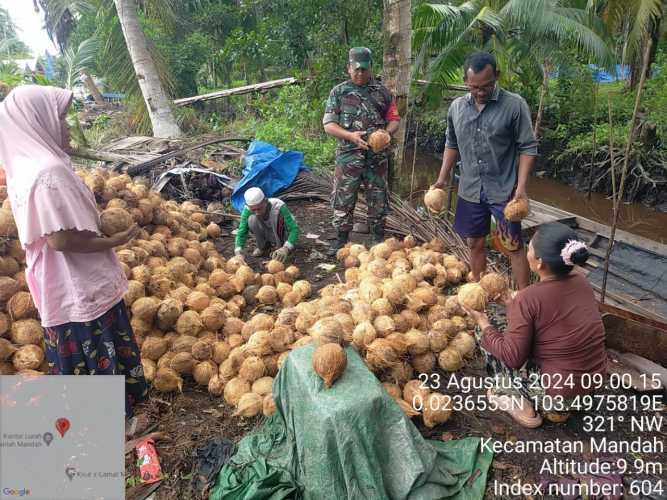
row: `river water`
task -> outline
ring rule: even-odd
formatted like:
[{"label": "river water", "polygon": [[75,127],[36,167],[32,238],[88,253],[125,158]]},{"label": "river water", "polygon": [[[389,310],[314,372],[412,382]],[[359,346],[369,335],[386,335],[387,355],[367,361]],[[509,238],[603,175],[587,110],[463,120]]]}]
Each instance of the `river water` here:
[{"label": "river water", "polygon": [[[610,226],[612,218],[612,201],[599,193],[592,193],[591,200],[587,199],[586,193],[580,192],[569,186],[551,179],[532,176],[528,188],[529,197],[541,202]],[[622,204],[620,213],[618,228],[637,235],[667,244],[667,213],[658,212],[638,203]],[[405,154],[405,163],[398,189],[402,197],[409,198],[412,185],[413,199],[419,199],[438,176],[441,160],[432,154],[417,152],[413,179],[412,175],[413,151],[408,149]]]}]

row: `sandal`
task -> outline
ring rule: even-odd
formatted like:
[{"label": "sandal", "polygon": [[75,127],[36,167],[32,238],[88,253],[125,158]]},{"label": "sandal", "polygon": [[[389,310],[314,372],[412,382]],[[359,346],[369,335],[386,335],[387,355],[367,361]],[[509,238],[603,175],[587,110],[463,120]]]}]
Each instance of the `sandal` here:
[{"label": "sandal", "polygon": [[520,397],[521,404],[517,404],[517,399],[507,395],[496,395],[490,388],[487,393],[489,403],[494,402],[500,411],[506,412],[518,423],[522,426],[528,428],[536,428],[542,425],[543,420],[540,414],[535,412],[531,403],[524,398]]}]

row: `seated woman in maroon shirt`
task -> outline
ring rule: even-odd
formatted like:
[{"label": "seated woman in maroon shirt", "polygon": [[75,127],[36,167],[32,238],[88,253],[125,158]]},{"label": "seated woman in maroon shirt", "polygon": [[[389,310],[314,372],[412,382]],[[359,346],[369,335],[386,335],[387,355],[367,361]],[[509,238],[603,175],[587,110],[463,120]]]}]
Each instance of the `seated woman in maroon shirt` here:
[{"label": "seated woman in maroon shirt", "polygon": [[527,255],[531,270],[539,276],[540,281],[522,290],[512,299],[507,300],[507,327],[504,333],[499,332],[489,321],[486,314],[469,310],[481,330],[480,345],[485,356],[489,373],[499,378],[498,387],[489,392],[489,402],[495,401],[503,411],[508,411],[516,421],[527,427],[536,427],[542,424],[541,411],[550,421],[563,421],[567,419],[569,406],[580,396],[601,385],[591,381],[596,373],[596,381],[605,376],[607,359],[605,345],[605,332],[592,288],[584,276],[572,271],[575,264],[583,266],[589,255],[587,248],[572,229],[560,223],[550,223],[541,227],[530,242]]}]

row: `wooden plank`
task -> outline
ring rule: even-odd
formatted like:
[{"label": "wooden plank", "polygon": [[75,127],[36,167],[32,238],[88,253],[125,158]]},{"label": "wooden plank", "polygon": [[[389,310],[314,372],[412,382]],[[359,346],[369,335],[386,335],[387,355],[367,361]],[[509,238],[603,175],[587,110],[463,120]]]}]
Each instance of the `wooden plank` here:
[{"label": "wooden plank", "polygon": [[[627,309],[646,317],[662,323],[667,322],[667,318],[655,313],[652,309],[648,309],[633,302],[632,298],[619,294],[607,292],[606,291],[606,296],[614,300],[617,305],[624,309]],[[600,294],[601,292],[601,287],[590,281],[589,282],[593,289]]]},{"label": "wooden plank", "polygon": [[632,320],[647,326],[661,330],[667,334],[667,322],[654,320],[628,310],[616,307],[607,303],[599,304],[599,308],[601,312],[620,317],[620,318]]},{"label": "wooden plank", "polygon": [[178,99],[174,100],[173,103],[177,106],[185,106],[197,102],[210,100],[237,95],[240,95],[253,92],[269,90],[270,89],[298,83],[297,79],[292,77],[282,78],[284,79],[275,80],[223,90],[201,95]]},{"label": "wooden plank", "polygon": [[612,374],[622,375],[626,374],[630,375],[631,383],[633,389],[639,392],[648,392],[662,389],[664,387],[658,380],[655,384],[650,376],[646,377],[642,377],[640,372],[632,366],[623,361],[622,354],[612,349],[608,349],[609,359],[607,365],[607,373],[611,375]]}]

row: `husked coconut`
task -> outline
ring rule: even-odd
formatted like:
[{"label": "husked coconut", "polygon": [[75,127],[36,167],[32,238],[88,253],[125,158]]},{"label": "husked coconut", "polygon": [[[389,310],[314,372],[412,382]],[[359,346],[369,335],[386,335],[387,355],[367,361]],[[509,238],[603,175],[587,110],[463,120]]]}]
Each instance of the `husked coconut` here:
[{"label": "husked coconut", "polygon": [[503,211],[505,218],[510,221],[514,222],[518,222],[527,217],[530,212],[529,202],[527,198],[517,198],[519,199],[514,199],[507,203]]},{"label": "husked coconut", "polygon": [[20,291],[11,297],[7,304],[7,311],[13,321],[37,317],[37,310],[30,293],[25,291]]},{"label": "husked coconut", "polygon": [[197,362],[192,356],[191,352],[178,352],[172,359],[169,364],[169,367],[176,371],[177,373],[182,374],[192,374]]},{"label": "husked coconut", "polygon": [[19,283],[15,279],[5,276],[0,276],[0,302],[6,302],[20,290]]},{"label": "husked coconut", "polygon": [[285,267],[283,263],[277,260],[270,260],[266,265],[267,271],[272,274],[274,274],[281,271],[284,271]]},{"label": "husked coconut", "polygon": [[251,392],[251,387],[250,383],[242,378],[236,377],[228,381],[224,389],[224,398],[227,403],[233,406],[237,406],[240,400],[243,395]]},{"label": "husked coconut", "polygon": [[169,348],[169,341],[163,338],[153,337],[146,337],[141,347],[141,357],[157,362],[167,351]]},{"label": "husked coconut", "polygon": [[480,286],[485,290],[491,300],[495,300],[499,298],[507,289],[507,282],[503,276],[497,273],[488,273],[481,278],[479,282]]},{"label": "husked coconut", "polygon": [[210,380],[213,376],[217,376],[218,372],[218,367],[213,361],[208,360],[198,363],[194,368],[193,373],[193,377],[196,383],[203,386],[208,386]]},{"label": "husked coconut", "polygon": [[174,370],[168,367],[160,367],[157,371],[155,378],[153,382],[153,387],[160,392],[182,392],[183,381],[179,374]]},{"label": "husked coconut", "polygon": [[8,201],[3,202],[3,207],[0,211],[0,237],[5,237],[14,238],[18,236],[17,229],[14,219],[12,211],[8,208],[4,208],[4,203]]},{"label": "husked coconut", "polygon": [[452,411],[452,401],[450,396],[437,393],[430,393],[424,403],[424,407],[422,413],[425,426],[431,428],[446,422],[451,417]]},{"label": "husked coconut", "polygon": [[444,190],[437,188],[433,188],[428,190],[424,197],[424,204],[430,211],[435,212],[441,212],[444,208],[445,203],[446,199],[446,194]]},{"label": "husked coconut", "polygon": [[216,239],[220,237],[222,233],[222,231],[219,225],[214,223],[209,223],[207,227],[206,226],[207,235],[209,238]]},{"label": "husked coconut", "polygon": [[183,312],[179,317],[176,323],[176,332],[182,335],[196,336],[203,328],[203,324],[199,315],[196,311],[189,310]]},{"label": "husked coconut", "polygon": [[377,333],[378,337],[385,337],[394,332],[395,332],[395,324],[393,320],[390,316],[384,315],[375,317],[373,321],[373,325]]},{"label": "husked coconut", "polygon": [[472,355],[474,352],[476,346],[476,342],[473,336],[463,331],[457,334],[451,341],[448,346],[458,351],[464,358]]},{"label": "husked coconut", "polygon": [[10,334],[12,342],[19,345],[26,345],[30,344],[40,346],[42,343],[44,336],[43,330],[39,321],[32,319],[26,319],[13,322],[11,325],[11,330]]},{"label": "husked coconut", "polygon": [[333,384],[343,373],[347,365],[347,357],[343,348],[338,343],[328,343],[319,346],[313,353],[312,358],[312,365],[314,370],[323,380],[326,387],[330,388]]},{"label": "husked coconut", "polygon": [[411,359],[411,363],[415,370],[419,373],[431,373],[435,369],[437,362],[436,356],[433,352],[429,351],[419,355],[414,355]]},{"label": "husked coconut", "polygon": [[186,301],[186,304],[188,308],[195,311],[200,312],[204,311],[209,305],[210,301],[210,297],[203,292],[198,291],[194,291],[190,293]]},{"label": "husked coconut", "polygon": [[192,352],[192,348],[199,340],[198,338],[193,336],[187,335],[180,335],[173,340],[171,347],[171,351],[178,353],[185,352],[190,353]]},{"label": "husked coconut", "polygon": [[369,344],[367,348],[367,355],[366,359],[368,363],[373,370],[379,370],[391,368],[400,362],[398,354],[394,349],[391,342],[384,338],[378,338]]},{"label": "husked coconut", "polygon": [[423,406],[427,398],[431,391],[420,379],[414,379],[407,382],[404,387],[402,396],[404,400],[408,402],[416,408]]},{"label": "husked coconut", "polygon": [[408,351],[412,356],[427,353],[430,349],[430,345],[429,338],[422,332],[418,330],[413,328],[408,331],[405,335],[405,341],[407,345]]},{"label": "husked coconut", "polygon": [[242,395],[238,403],[237,408],[233,415],[248,418],[254,417],[260,414],[263,409],[263,400],[262,396],[250,392]]},{"label": "husked coconut", "polygon": [[370,134],[368,138],[368,143],[371,148],[373,152],[378,153],[382,151],[390,144],[391,140],[391,136],[386,130],[382,129],[377,129]]},{"label": "husked coconut", "polygon": [[264,396],[272,393],[273,378],[269,376],[265,376],[258,379],[252,384],[251,391],[261,396]]},{"label": "husked coconut", "polygon": [[112,236],[123,231],[125,231],[135,222],[128,211],[122,208],[107,208],[100,215],[100,226],[103,233],[108,236]]},{"label": "husked coconut", "polygon": [[20,346],[13,355],[11,359],[15,369],[19,372],[23,370],[37,370],[45,359],[44,351],[36,345],[29,344],[31,345],[24,345]]},{"label": "husked coconut", "polygon": [[210,331],[217,331],[224,325],[225,319],[224,313],[225,311],[225,306],[217,303],[212,303],[200,313],[200,318],[205,328]]},{"label": "husked coconut", "polygon": [[183,312],[182,304],[177,300],[172,298],[166,298],[159,305],[156,313],[157,323],[158,327],[165,332],[173,327],[180,316]]},{"label": "husked coconut", "polygon": [[456,349],[450,348],[446,348],[439,354],[438,359],[438,363],[440,367],[445,371],[452,372],[459,370],[463,365],[463,360],[461,355]]},{"label": "husked coconut", "polygon": [[275,304],[278,300],[278,296],[275,287],[271,286],[262,286],[257,293],[256,297],[259,302],[266,305]]},{"label": "husked coconut", "polygon": [[377,336],[375,329],[369,321],[365,321],[358,324],[355,328],[352,335],[352,341],[354,345],[358,349],[363,352],[366,350],[367,346],[375,340]]},{"label": "husked coconut", "polygon": [[313,339],[320,344],[335,343],[342,344],[344,340],[344,334],[342,325],[335,319],[331,317],[326,317],[315,322],[308,332]]},{"label": "husked coconut", "polygon": [[264,376],[265,370],[265,366],[260,357],[256,356],[248,356],[242,363],[239,369],[239,377],[251,383]]},{"label": "husked coconut", "polygon": [[480,284],[476,283],[466,283],[460,287],[457,296],[458,302],[464,306],[477,311],[482,311],[485,309],[487,300],[487,294]]},{"label": "husked coconut", "polygon": [[199,340],[193,344],[191,351],[193,358],[198,361],[203,361],[210,360],[213,356],[213,344],[204,340]]},{"label": "husked coconut", "polygon": [[312,290],[311,284],[305,280],[296,280],[292,286],[292,290],[299,293],[301,297],[306,298],[310,297]]},{"label": "husked coconut", "polygon": [[132,316],[150,323],[154,321],[158,309],[160,305],[160,301],[153,297],[141,297],[134,302],[131,308]]},{"label": "husked coconut", "polygon": [[212,376],[209,380],[208,387],[208,392],[212,395],[217,396],[221,396],[224,390],[225,384],[221,376],[216,374]]},{"label": "husked coconut", "polygon": [[8,339],[0,338],[0,361],[6,361],[16,352],[17,348],[10,343]]}]

